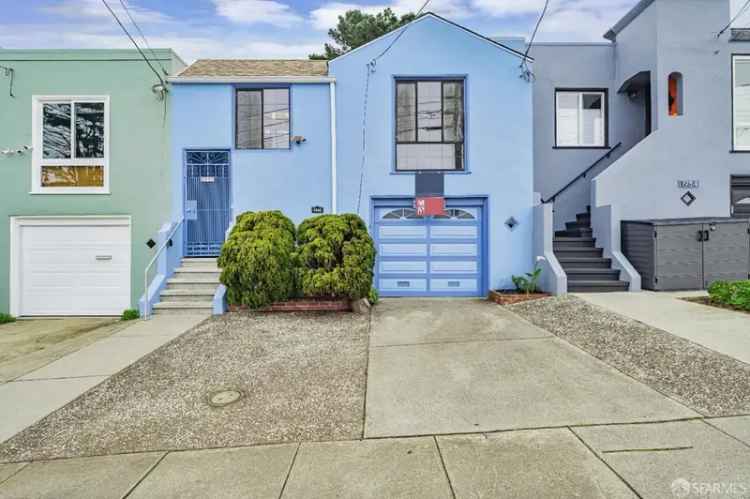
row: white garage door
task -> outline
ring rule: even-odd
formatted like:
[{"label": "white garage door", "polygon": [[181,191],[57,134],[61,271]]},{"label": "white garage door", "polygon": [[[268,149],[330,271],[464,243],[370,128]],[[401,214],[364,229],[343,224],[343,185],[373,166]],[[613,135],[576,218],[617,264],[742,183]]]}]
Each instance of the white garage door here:
[{"label": "white garage door", "polygon": [[18,315],[25,316],[88,315],[117,315],[130,306],[130,281],[131,261],[130,221],[128,217],[107,218],[20,218],[13,221],[14,231],[13,238],[15,267],[13,272],[15,281],[14,306]]}]

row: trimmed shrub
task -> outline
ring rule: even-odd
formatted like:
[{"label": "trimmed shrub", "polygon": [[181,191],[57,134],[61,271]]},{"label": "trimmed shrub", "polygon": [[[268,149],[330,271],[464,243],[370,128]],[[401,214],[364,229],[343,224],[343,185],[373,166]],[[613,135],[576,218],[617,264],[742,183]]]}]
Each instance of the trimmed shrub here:
[{"label": "trimmed shrub", "polygon": [[730,306],[745,311],[750,311],[750,280],[744,281],[729,282],[725,281],[717,281],[710,285],[708,290],[711,301],[724,305]]},{"label": "trimmed shrub", "polygon": [[218,264],[222,270],[220,280],[227,288],[227,300],[231,305],[245,305],[251,308],[261,308],[274,302],[287,300],[294,296],[296,287],[295,229],[293,222],[277,210],[264,212],[246,212],[238,217],[236,223],[222,249]]},{"label": "trimmed shrub", "polygon": [[121,316],[121,321],[129,321],[138,319],[140,316],[139,311],[135,309],[127,309],[125,310],[124,310]]},{"label": "trimmed shrub", "polygon": [[378,303],[379,299],[379,294],[378,290],[374,287],[372,287],[369,294],[368,299],[368,300],[372,306]]},{"label": "trimmed shrub", "polygon": [[366,226],[359,216],[352,214],[323,215],[310,218],[302,222],[298,230],[298,253],[300,268],[300,282],[303,295],[307,297],[331,297],[357,299],[369,296],[372,286],[375,257],[375,248]]},{"label": "trimmed shrub", "polygon": [[16,321],[16,318],[11,315],[4,313],[0,313],[0,324],[12,323]]}]

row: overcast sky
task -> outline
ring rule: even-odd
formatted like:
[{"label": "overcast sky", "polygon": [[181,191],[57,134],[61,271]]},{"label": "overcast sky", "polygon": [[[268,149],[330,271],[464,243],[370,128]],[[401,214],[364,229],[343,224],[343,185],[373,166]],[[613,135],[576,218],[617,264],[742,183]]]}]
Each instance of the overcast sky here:
[{"label": "overcast sky", "polygon": [[[282,58],[305,57],[311,52],[320,50],[327,39],[326,30],[335,25],[338,15],[349,9],[356,8],[374,12],[388,6],[398,13],[417,11],[424,0],[370,0],[366,1],[286,0],[122,0],[126,4],[152,46],[173,48],[188,62],[202,57],[247,58]],[[123,48],[131,46],[100,0],[0,0],[3,9],[0,18],[0,48]],[[545,0],[431,0],[428,9],[486,35],[529,35]],[[589,41],[600,40],[603,33],[635,4],[638,0],[551,0],[550,11],[540,30],[539,40]],[[118,0],[106,0],[135,34]],[[746,0],[732,0],[738,5]]]}]

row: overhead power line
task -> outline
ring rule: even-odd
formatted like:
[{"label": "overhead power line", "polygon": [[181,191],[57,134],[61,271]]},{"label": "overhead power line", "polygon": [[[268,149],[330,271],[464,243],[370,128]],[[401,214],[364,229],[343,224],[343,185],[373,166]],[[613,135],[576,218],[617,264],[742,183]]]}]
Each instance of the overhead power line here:
[{"label": "overhead power line", "polygon": [[721,37],[734,23],[738,19],[750,8],[750,0],[746,0],[748,1],[741,7],[737,13],[722,30],[718,31],[717,38]]},{"label": "overhead power line", "polygon": [[102,0],[102,2],[111,14],[117,23],[121,28],[126,35],[130,40],[146,63],[159,80],[162,86],[166,88],[166,84],[162,77],[157,70],[156,70],[137,43],[120,20],[119,18],[113,10],[109,5],[106,0]]},{"label": "overhead power line", "polygon": [[166,77],[169,74],[160,61],[158,57],[153,49],[150,45],[145,35],[138,24],[135,20],[129,9],[125,0],[119,0],[120,3],[131,22],[138,32],[145,45],[150,52],[153,58],[157,63]]},{"label": "overhead power line", "polygon": [[533,75],[529,69],[528,71],[528,56],[534,42],[540,26],[548,10],[549,6],[550,0],[546,0],[542,11],[538,19],[528,44],[525,51],[524,56],[521,63],[521,67],[524,71],[522,77],[529,79],[533,78]]}]

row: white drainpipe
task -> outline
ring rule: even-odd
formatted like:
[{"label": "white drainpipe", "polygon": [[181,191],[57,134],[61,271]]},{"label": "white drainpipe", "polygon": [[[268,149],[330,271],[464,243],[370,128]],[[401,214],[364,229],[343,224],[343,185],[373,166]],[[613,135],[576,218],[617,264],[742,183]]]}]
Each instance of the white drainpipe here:
[{"label": "white drainpipe", "polygon": [[330,81],[330,105],[331,127],[331,210],[333,214],[337,214],[337,167],[336,138],[336,90],[335,81]]}]

